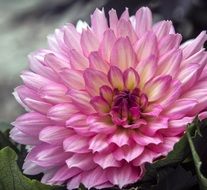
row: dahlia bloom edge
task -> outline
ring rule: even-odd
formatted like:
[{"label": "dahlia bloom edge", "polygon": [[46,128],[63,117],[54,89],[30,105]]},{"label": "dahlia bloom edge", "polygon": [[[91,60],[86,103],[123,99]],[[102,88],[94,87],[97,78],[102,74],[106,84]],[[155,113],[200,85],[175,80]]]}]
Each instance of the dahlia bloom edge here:
[{"label": "dahlia bloom edge", "polygon": [[81,182],[88,188],[104,188],[116,185],[121,188],[142,178],[145,172],[145,163],[150,163],[168,154],[183,135],[188,123],[192,122],[196,115],[206,117],[207,95],[207,76],[206,69],[207,55],[203,45],[207,39],[206,32],[201,32],[196,39],[180,44],[182,39],[181,35],[176,33],[170,21],[163,21],[153,24],[150,8],[142,7],[135,15],[130,17],[127,8],[119,19],[114,9],[109,12],[109,22],[105,16],[104,10],[95,10],[91,17],[91,27],[80,20],[75,28],[71,23],[55,30],[55,34],[48,37],[49,48],[37,51],[29,55],[29,70],[23,72],[21,76],[24,84],[16,88],[14,94],[17,100],[28,112],[19,117],[13,123],[14,127],[10,134],[12,139],[19,143],[31,146],[23,167],[25,174],[32,175],[43,173],[42,182],[48,184],[67,184],[68,189],[77,188]]}]

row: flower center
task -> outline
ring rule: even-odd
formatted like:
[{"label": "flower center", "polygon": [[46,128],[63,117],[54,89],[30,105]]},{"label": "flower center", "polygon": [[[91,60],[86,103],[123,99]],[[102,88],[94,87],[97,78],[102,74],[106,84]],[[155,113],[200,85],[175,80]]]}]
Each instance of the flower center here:
[{"label": "flower center", "polygon": [[140,93],[140,89],[136,88],[134,90],[130,92],[129,90],[118,91],[117,89],[114,89],[114,94],[112,103],[111,108],[110,114],[114,123],[115,124],[119,126],[128,125],[134,124],[141,116],[142,109],[146,106],[148,102],[147,97],[145,94]]}]

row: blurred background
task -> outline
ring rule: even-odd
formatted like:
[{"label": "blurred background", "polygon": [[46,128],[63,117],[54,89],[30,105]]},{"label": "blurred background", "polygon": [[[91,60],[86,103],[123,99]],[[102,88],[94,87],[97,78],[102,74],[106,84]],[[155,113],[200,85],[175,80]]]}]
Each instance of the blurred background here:
[{"label": "blurred background", "polygon": [[207,0],[0,0],[0,122],[10,122],[14,120],[17,115],[24,111],[16,102],[12,95],[13,90],[21,81],[19,75],[21,71],[27,67],[27,55],[31,52],[41,48],[47,47],[46,36],[54,31],[54,29],[68,22],[76,23],[80,19],[85,20],[89,22],[90,15],[96,7],[104,7],[106,13],[112,8],[116,9],[119,15],[127,6],[131,15],[135,13],[138,8],[142,6],[149,6],[153,12],[154,22],[163,19],[173,21],[177,32],[181,33],[185,40],[196,37],[201,31],[207,29]]}]

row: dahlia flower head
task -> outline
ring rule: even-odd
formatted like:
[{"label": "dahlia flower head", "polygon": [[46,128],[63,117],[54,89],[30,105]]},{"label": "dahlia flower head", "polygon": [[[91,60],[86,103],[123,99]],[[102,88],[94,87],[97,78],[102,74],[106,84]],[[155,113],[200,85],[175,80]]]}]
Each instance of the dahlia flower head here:
[{"label": "dahlia flower head", "polygon": [[203,46],[207,38],[206,32],[202,32],[194,39],[181,44],[182,36],[175,32],[171,21],[161,21],[152,25],[152,14],[149,8],[143,7],[138,10],[134,16],[129,16],[127,8],[119,18],[114,10],[109,11],[109,17],[108,21],[103,10],[96,9],[91,16],[91,27],[85,22],[79,21],[76,26],[67,24],[48,37],[49,48],[37,51],[29,55],[29,69],[23,72],[21,76],[24,84],[16,88],[14,94],[17,100],[28,112],[17,118],[10,134],[12,139],[21,144],[31,145],[23,166],[24,174],[35,175],[43,172],[42,182],[47,184],[66,185],[68,189],[77,188],[81,182],[88,189],[94,187],[98,189],[116,185],[120,188],[137,181],[143,177],[145,170],[145,163],[150,163],[164,157],[172,150],[174,145],[182,136],[185,132],[186,127],[196,116],[205,117],[207,104],[207,54]]}]

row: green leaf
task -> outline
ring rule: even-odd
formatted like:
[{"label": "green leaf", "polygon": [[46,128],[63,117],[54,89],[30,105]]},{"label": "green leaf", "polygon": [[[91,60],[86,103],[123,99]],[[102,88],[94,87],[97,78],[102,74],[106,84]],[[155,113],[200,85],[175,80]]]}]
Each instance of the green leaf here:
[{"label": "green leaf", "polygon": [[160,189],[167,190],[188,190],[196,185],[197,181],[195,177],[196,176],[193,176],[191,172],[184,169],[182,166],[178,165],[176,168],[170,167],[165,167],[165,168],[158,171],[157,178],[158,178],[157,181],[158,183],[154,186],[151,187],[151,190],[162,190]]},{"label": "green leaf", "polygon": [[[195,124],[193,124],[189,126],[189,130],[187,132],[188,141],[190,146],[193,159],[196,171],[199,184],[201,190],[206,190],[207,188],[207,179],[205,175],[207,174],[206,168],[207,164],[206,158],[207,154],[207,120],[205,120],[199,123],[198,122],[196,127],[200,129],[199,130],[195,130]],[[205,170],[201,168],[205,167]]]},{"label": "green leaf", "polygon": [[11,148],[7,147],[1,150],[0,151],[0,189],[3,190],[59,190],[59,187],[46,185],[42,184],[39,182],[35,180],[32,180],[23,175],[22,174],[19,169],[16,162],[17,158],[17,156],[16,154]]}]

